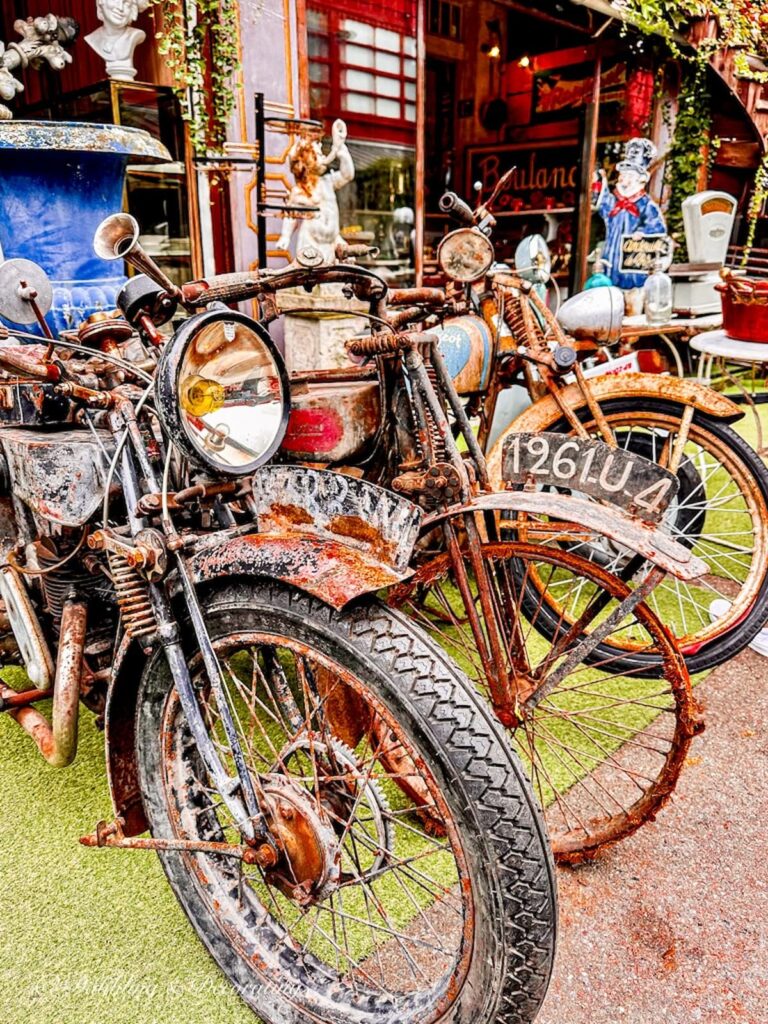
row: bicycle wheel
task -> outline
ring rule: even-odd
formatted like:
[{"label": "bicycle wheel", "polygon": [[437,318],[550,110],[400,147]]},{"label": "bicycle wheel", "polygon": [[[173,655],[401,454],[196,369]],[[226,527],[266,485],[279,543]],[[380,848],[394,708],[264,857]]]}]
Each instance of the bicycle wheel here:
[{"label": "bicycle wheel", "polygon": [[[682,582],[669,575],[647,601],[672,633],[692,674],[712,669],[744,649],[768,620],[768,471],[757,453],[725,423],[695,411],[678,471],[680,490],[660,525],[710,566],[710,572],[698,581]],[[639,404],[613,398],[600,404],[620,446],[665,465],[679,428],[685,406],[661,398]],[[633,574],[635,580],[643,578],[627,549],[592,534],[568,545],[569,549],[619,575]],[[563,615],[568,619],[584,592],[582,579],[563,580],[547,594],[536,625],[546,637]],[[626,654],[625,667],[660,671],[662,662],[657,654],[639,648],[628,635],[622,641]],[[533,521],[523,516],[503,522],[511,537],[546,542]],[[587,410],[578,413],[592,437],[600,436]],[[548,429],[570,433],[570,426],[562,419]],[[541,592],[542,582],[533,575],[530,586]],[[548,542],[563,545],[561,537]],[[609,653],[601,647],[598,657]],[[538,592],[531,600],[538,604]]]},{"label": "bicycle wheel", "polygon": [[[627,615],[620,609],[631,588],[595,564],[558,548],[514,542],[485,543],[481,552],[503,640],[510,691],[507,701],[495,701],[497,714],[510,729],[544,811],[556,860],[573,864],[593,857],[655,817],[673,791],[697,726],[697,713],[686,668],[669,633],[647,605],[641,602]],[[436,639],[490,700],[492,696],[448,553],[436,555],[417,570],[413,577],[393,590],[390,597]],[[591,636],[602,629],[609,644],[629,633],[637,650],[653,651],[664,667],[660,678],[644,678],[638,667],[626,671],[616,650],[596,659],[585,649]],[[561,618],[545,639],[536,627],[548,588],[562,578],[579,578],[583,589],[576,618]],[[532,605],[530,579],[537,577],[538,605]],[[470,577],[474,603],[480,607],[476,581]]]},{"label": "bicycle wheel", "polygon": [[[531,1024],[546,993],[554,950],[557,899],[545,831],[522,770],[492,716],[448,659],[427,642],[407,618],[373,601],[346,616],[280,584],[240,580],[208,594],[203,613],[224,674],[230,707],[270,832],[278,841],[278,859],[268,868],[208,852],[160,854],[172,888],[207,948],[242,996],[265,1022],[312,1021],[339,1024],[425,1024],[453,1020]],[[142,679],[137,730],[138,775],[153,836],[239,844],[243,840],[203,767],[162,654],[148,663]],[[199,653],[190,649],[190,663],[210,734],[230,772],[233,761],[215,701],[202,682]],[[359,739],[354,750],[334,730],[333,721],[345,705],[353,707]],[[418,808],[406,797],[400,774],[382,752],[402,751],[403,772],[422,796]],[[441,828],[424,827],[426,815]]]}]

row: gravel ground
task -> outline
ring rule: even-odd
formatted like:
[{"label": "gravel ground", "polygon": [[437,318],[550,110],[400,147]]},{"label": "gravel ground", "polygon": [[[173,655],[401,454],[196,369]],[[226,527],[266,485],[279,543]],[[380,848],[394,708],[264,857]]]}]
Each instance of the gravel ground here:
[{"label": "gravel ground", "polygon": [[559,872],[561,903],[560,945],[552,986],[537,1024],[709,1024],[732,1021],[736,1024],[766,1024],[768,1017],[768,660],[749,650],[713,673],[696,691],[705,708],[706,731],[692,745],[688,762],[673,799],[657,820],[591,865]]}]

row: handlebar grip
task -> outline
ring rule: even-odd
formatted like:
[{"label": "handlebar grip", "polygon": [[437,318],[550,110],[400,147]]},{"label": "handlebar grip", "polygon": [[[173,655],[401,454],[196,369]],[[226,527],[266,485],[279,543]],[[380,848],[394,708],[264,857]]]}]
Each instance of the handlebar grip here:
[{"label": "handlebar grip", "polygon": [[365,243],[349,243],[343,242],[336,245],[335,252],[337,259],[343,261],[349,258],[364,258],[369,257],[373,259],[377,258],[380,252],[379,246],[371,246]]},{"label": "handlebar grip", "polygon": [[414,305],[444,305],[446,301],[445,290],[438,288],[414,288],[389,289],[387,296],[387,304],[391,306]]},{"label": "handlebar grip", "polygon": [[238,272],[212,276],[211,278],[184,286],[185,303],[194,306],[203,306],[215,301],[227,303],[242,301],[255,296],[262,285],[258,274],[253,272]]},{"label": "handlebar grip", "polygon": [[456,193],[450,191],[443,194],[439,201],[439,207],[442,212],[450,214],[456,221],[470,225],[474,225],[474,215],[468,204],[461,199]]},{"label": "handlebar grip", "polygon": [[350,355],[360,358],[367,358],[377,355],[384,355],[406,350],[418,344],[432,343],[435,336],[427,333],[407,333],[384,333],[367,336],[363,338],[354,338],[347,341],[345,347]]}]

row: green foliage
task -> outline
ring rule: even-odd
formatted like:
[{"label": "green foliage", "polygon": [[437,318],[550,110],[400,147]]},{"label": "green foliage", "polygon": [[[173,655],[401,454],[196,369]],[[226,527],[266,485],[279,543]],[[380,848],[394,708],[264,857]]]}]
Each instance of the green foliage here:
[{"label": "green foliage", "polygon": [[768,195],[768,153],[766,153],[756,174],[748,211],[748,231],[742,263],[746,264],[749,254],[754,243],[758,219],[761,215]]},{"label": "green foliage", "polygon": [[[760,57],[768,58],[768,0],[624,0],[621,9],[625,19],[645,33],[662,35],[678,50],[673,40],[674,35],[683,31],[691,21],[707,18],[715,19],[717,26],[716,46],[724,48],[743,47]],[[740,63],[739,71],[744,77],[755,78],[764,73],[752,71],[743,58]]]},{"label": "green foliage", "polygon": [[[706,71],[712,53],[724,48],[746,50],[735,55],[735,69],[739,76],[761,82],[768,82],[768,72],[753,69],[746,58],[748,52],[768,61],[768,0],[624,0],[621,11],[625,20],[643,32],[663,36],[673,54],[683,61],[683,78],[679,99],[679,110],[674,128],[674,138],[666,158],[665,183],[671,192],[667,211],[668,231],[679,243],[675,253],[676,260],[683,261],[687,258],[681,208],[682,201],[697,190],[699,171],[707,146],[712,161],[720,140],[710,141],[712,119],[711,100],[707,86]],[[757,175],[749,212],[748,250],[754,240],[757,220],[768,197],[768,165],[765,159]],[[681,50],[676,38],[695,19],[712,19],[716,30],[710,37],[699,41],[694,54]]]},{"label": "green foliage", "polygon": [[668,233],[676,240],[675,258],[676,262],[684,262],[687,258],[682,210],[682,202],[696,191],[705,148],[709,145],[712,120],[711,100],[707,84],[706,63],[702,59],[684,65],[673,139],[666,156],[665,171],[665,184],[669,189],[669,199],[666,215]]},{"label": "green foliage", "polygon": [[174,77],[175,89],[181,100],[183,116],[188,123],[191,144],[195,155],[202,155],[210,150],[221,151],[226,138],[227,128],[235,103],[236,95],[233,77],[240,65],[238,45],[238,0],[194,0],[187,4],[174,0],[152,0],[162,15],[162,31],[156,33],[159,49]]}]

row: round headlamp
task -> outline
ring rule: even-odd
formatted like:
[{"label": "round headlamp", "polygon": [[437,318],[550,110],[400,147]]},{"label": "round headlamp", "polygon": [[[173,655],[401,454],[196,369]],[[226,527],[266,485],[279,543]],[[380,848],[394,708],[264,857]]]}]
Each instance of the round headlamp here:
[{"label": "round headlamp", "polygon": [[223,309],[216,309],[193,316],[183,324],[165,348],[158,367],[156,382],[158,410],[167,433],[186,456],[198,464],[222,474],[240,476],[249,474],[270,459],[279,446],[286,431],[290,406],[290,388],[283,360],[264,327],[244,314]]}]

